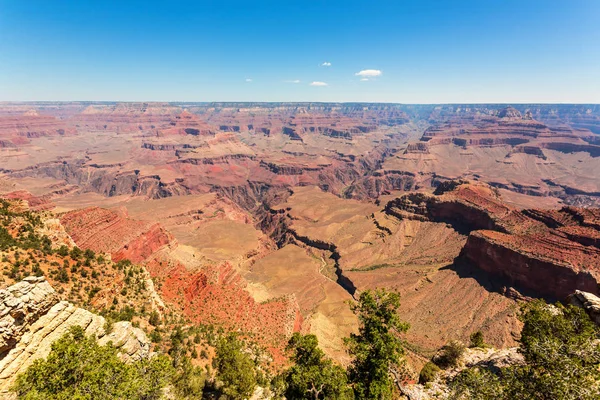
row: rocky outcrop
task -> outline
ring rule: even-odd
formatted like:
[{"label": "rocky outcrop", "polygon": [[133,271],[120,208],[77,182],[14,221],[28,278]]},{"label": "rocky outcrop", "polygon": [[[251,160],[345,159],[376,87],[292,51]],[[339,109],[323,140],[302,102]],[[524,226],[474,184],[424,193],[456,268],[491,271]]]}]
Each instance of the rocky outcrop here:
[{"label": "rocky outcrop", "polygon": [[433,196],[422,193],[412,193],[389,201],[385,207],[386,213],[402,218],[418,219],[422,216],[431,221],[448,223],[454,226],[457,231],[468,232],[479,229],[497,229],[503,231],[507,230],[499,222],[511,212],[511,208],[494,198],[492,191],[484,186],[463,185],[465,181],[448,181],[440,185],[436,191],[439,195]]},{"label": "rocky outcrop", "polygon": [[587,152],[593,157],[600,157],[600,146],[593,144],[595,135],[586,130],[573,129],[567,126],[550,126],[529,117],[523,118],[521,113],[513,107],[506,107],[498,112],[497,116],[485,116],[477,115],[466,118],[462,116],[456,116],[443,123],[438,123],[426,129],[421,140],[431,145],[446,145],[453,144],[466,148],[470,146],[496,146],[507,145],[515,148],[507,154],[520,153],[529,154],[547,160],[541,149],[549,149],[565,153],[580,152]]},{"label": "rocky outcrop", "polygon": [[158,130],[158,136],[180,135],[201,136],[214,136],[216,130],[203,121],[196,115],[185,110],[180,114],[175,116],[169,123],[168,127],[163,128]]},{"label": "rocky outcrop", "polygon": [[4,354],[14,346],[28,329],[30,325],[43,315],[58,301],[58,297],[48,282],[42,279],[34,277],[28,277],[22,281],[6,289],[0,291],[0,354]]},{"label": "rocky outcrop", "polygon": [[522,118],[522,116],[520,112],[513,107],[509,106],[510,107],[506,107],[499,111],[498,116],[500,118]]},{"label": "rocky outcrop", "polygon": [[74,134],[75,130],[69,127],[62,121],[52,116],[38,114],[35,110],[31,110],[20,115],[0,116],[0,138],[2,143],[0,147],[13,147],[29,143],[31,139],[42,137],[62,136],[66,134]]},{"label": "rocky outcrop", "polygon": [[524,358],[516,347],[503,349],[487,348],[467,348],[461,358],[458,366],[440,371],[434,381],[426,385],[416,384],[408,384],[399,386],[400,391],[403,395],[402,399],[415,400],[449,399],[450,393],[448,383],[462,371],[468,368],[480,367],[494,371],[502,368],[524,364]]},{"label": "rocky outcrop", "polygon": [[549,296],[556,299],[564,299],[575,290],[579,289],[595,293],[599,293],[598,285],[600,278],[595,262],[600,256],[600,251],[571,242],[549,232],[540,236],[531,234],[521,235],[512,235],[494,231],[480,230],[470,234],[461,254],[467,262],[495,275],[499,275],[509,280],[512,285],[529,289],[542,296]]},{"label": "rocky outcrop", "polygon": [[588,292],[577,290],[567,298],[568,303],[575,306],[583,308],[588,313],[590,317],[596,324],[600,325],[600,297]]},{"label": "rocky outcrop", "polygon": [[80,113],[74,116],[71,120],[78,128],[82,128],[90,130],[100,130],[111,131],[119,133],[131,133],[154,129],[163,126],[167,126],[175,117],[181,113],[181,109],[172,105],[163,103],[118,103],[116,104],[93,104],[88,106]]},{"label": "rocky outcrop", "polygon": [[44,358],[50,353],[52,343],[61,337],[73,326],[81,326],[88,335],[95,335],[102,346],[110,342],[116,347],[124,360],[137,360],[150,357],[150,342],[143,331],[132,326],[130,322],[116,322],[109,333],[105,331],[106,322],[104,318],[89,311],[79,308],[68,302],[59,300],[57,294],[43,277],[29,277],[24,280],[0,292],[0,315],[0,334],[2,349],[0,356],[0,394],[7,391],[18,374],[22,373],[37,359]]},{"label": "rocky outcrop", "polygon": [[519,210],[505,203],[486,185],[447,181],[440,185],[433,196],[421,193],[409,194],[388,202],[384,209],[387,214],[399,218],[427,220],[448,223],[456,230],[469,236],[461,252],[459,260],[504,279],[508,285],[532,291],[534,295],[562,300],[578,289],[599,295],[600,269],[598,262],[600,254],[600,210],[565,207],[559,210]]},{"label": "rocky outcrop", "polygon": [[404,154],[429,154],[430,152],[427,143],[423,142],[418,142],[416,143],[412,143],[408,144],[404,152]]},{"label": "rocky outcrop", "polygon": [[38,211],[51,209],[55,206],[45,198],[35,196],[27,191],[21,190],[8,193],[1,196],[2,197],[11,200],[21,200],[26,201],[28,205],[30,210]]}]

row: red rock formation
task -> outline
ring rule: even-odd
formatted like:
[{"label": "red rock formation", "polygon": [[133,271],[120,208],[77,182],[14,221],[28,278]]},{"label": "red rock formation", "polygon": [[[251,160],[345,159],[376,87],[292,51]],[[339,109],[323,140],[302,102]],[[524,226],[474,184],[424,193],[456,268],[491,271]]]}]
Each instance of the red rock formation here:
[{"label": "red rock formation", "polygon": [[169,122],[169,126],[158,130],[158,135],[160,136],[177,134],[178,135],[207,136],[214,136],[214,129],[204,122],[196,115],[185,110],[175,117]]},{"label": "red rock formation", "polygon": [[562,299],[577,290],[600,293],[600,210],[566,207],[560,210],[518,210],[503,203],[489,187],[482,185],[462,184],[448,185],[438,192],[439,196],[417,195],[407,195],[386,204],[386,211],[401,218],[425,218],[433,221],[450,223],[457,229],[469,234],[467,241],[461,252],[461,258],[468,263],[488,272],[502,277],[517,287],[531,290],[539,295]]},{"label": "red rock formation", "polygon": [[45,198],[35,196],[27,191],[15,191],[0,196],[7,199],[15,199],[27,201],[31,210],[37,211],[46,210],[54,208],[54,204]]},{"label": "red rock formation", "polygon": [[600,249],[581,245],[551,231],[540,234],[511,235],[495,231],[480,230],[471,233],[462,252],[463,257],[469,262],[488,272],[506,278],[514,285],[532,290],[543,296],[549,296],[559,299],[564,299],[575,290],[582,290],[599,294],[600,270],[597,265],[600,260]]},{"label": "red rock formation", "polygon": [[96,207],[92,207],[67,213],[60,216],[61,222],[75,242],[81,249],[90,249],[96,252],[105,252],[110,253],[114,260],[128,259],[135,263],[143,261],[160,249],[169,244],[174,240],[170,233],[163,229],[159,224],[148,221],[140,221],[129,219],[124,214]]},{"label": "red rock formation", "polygon": [[114,261],[125,259],[144,264],[153,278],[160,282],[159,290],[163,299],[179,309],[185,316],[196,323],[212,324],[252,335],[252,339],[264,346],[270,351],[278,365],[285,361],[284,351],[287,340],[292,333],[301,329],[302,319],[297,302],[291,297],[278,299],[264,303],[257,303],[245,289],[246,283],[229,263],[218,265],[204,265],[201,269],[193,270],[188,269],[176,258],[171,255],[169,248],[176,246],[173,237],[157,223],[129,219],[124,213],[94,207],[65,213],[59,218],[79,248],[110,253]]},{"label": "red rock formation", "polygon": [[181,109],[164,103],[119,103],[107,105],[108,104],[92,105],[89,106],[79,114],[73,116],[69,121],[79,128],[91,130],[106,130],[124,133],[138,132],[155,129],[168,126],[175,116],[181,113]]},{"label": "red rock formation", "polygon": [[469,118],[455,117],[444,123],[435,125],[427,129],[420,140],[432,145],[442,145],[453,144],[464,147],[473,146],[488,146],[509,145],[517,148],[512,152],[522,152],[528,154],[532,154],[545,159],[542,148],[546,148],[567,153],[579,151],[584,151],[595,157],[600,156],[600,146],[592,144],[594,136],[589,130],[575,130],[565,126],[558,126],[550,127],[541,122],[528,118],[523,118],[520,112],[511,107],[504,108],[495,116],[473,116]]},{"label": "red rock formation", "polygon": [[160,282],[161,297],[170,303],[178,306],[182,313],[193,322],[201,324],[212,324],[251,335],[251,338],[264,347],[270,352],[277,366],[286,361],[284,350],[288,339],[292,333],[300,330],[302,323],[302,317],[294,297],[286,297],[262,303],[257,303],[245,289],[245,282],[229,263],[216,266],[207,265],[196,271],[190,271],[179,263],[160,258],[148,262],[147,267],[152,276]]},{"label": "red rock formation", "polygon": [[29,142],[31,138],[37,138],[47,136],[56,136],[75,133],[75,129],[66,125],[65,122],[51,116],[45,115],[40,115],[35,111],[30,111],[20,115],[0,116],[0,147],[12,147],[25,144]]}]

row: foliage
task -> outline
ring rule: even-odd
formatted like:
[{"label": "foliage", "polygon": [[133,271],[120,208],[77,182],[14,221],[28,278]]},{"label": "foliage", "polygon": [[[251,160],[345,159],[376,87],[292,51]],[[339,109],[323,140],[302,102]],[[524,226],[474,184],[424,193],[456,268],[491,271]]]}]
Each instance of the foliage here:
[{"label": "foliage", "polygon": [[71,249],[71,250],[69,254],[72,259],[77,260],[83,253],[83,252],[79,247],[75,246]]},{"label": "foliage", "polygon": [[558,304],[554,307],[546,305],[542,300],[536,300],[524,306],[521,318],[524,323],[519,351],[524,355],[525,364],[502,368],[496,373],[483,369],[469,369],[461,373],[452,384],[455,394],[459,398],[499,399],[504,398],[535,399],[600,399],[600,330],[589,317],[583,309],[572,306],[563,306]]},{"label": "foliage", "polygon": [[64,257],[65,257],[69,254],[69,250],[67,246],[66,245],[62,245],[59,249],[56,250],[56,253],[61,256]]},{"label": "foliage", "polygon": [[470,336],[470,347],[473,348],[482,348],[486,347],[486,345],[484,341],[483,333],[480,331],[475,331],[477,332],[473,332]]},{"label": "foliage", "polygon": [[424,384],[433,381],[437,375],[437,374],[440,370],[440,368],[434,363],[430,361],[423,366],[423,367],[420,372],[419,377],[419,383]]},{"label": "foliage", "polygon": [[441,368],[446,368],[459,366],[458,365],[465,350],[465,346],[461,342],[454,340],[445,345],[442,349],[441,354],[434,358],[434,362]]},{"label": "foliage", "polygon": [[352,390],[349,386],[345,370],[341,366],[333,364],[330,359],[326,358],[322,350],[318,348],[318,341],[315,335],[302,335],[296,332],[289,341],[287,348],[292,353],[290,358],[295,364],[284,373],[285,387],[285,398],[290,399],[350,399],[354,398]]},{"label": "foliage", "polygon": [[483,400],[505,400],[505,395],[504,386],[507,382],[502,382],[500,375],[496,375],[486,368],[481,368],[476,367],[469,368],[461,372],[451,383],[452,392],[452,398],[456,399]]},{"label": "foliage", "polygon": [[6,228],[2,227],[0,227],[0,250],[5,250],[13,246],[15,246],[16,243],[14,239],[10,234]]},{"label": "foliage", "polygon": [[157,326],[160,325],[160,317],[159,313],[155,310],[151,312],[148,322],[153,326]]},{"label": "foliage", "polygon": [[178,398],[192,398],[194,399],[203,397],[202,395],[206,380],[206,376],[203,369],[200,367],[192,365],[190,360],[188,357],[184,357],[179,366],[173,380],[173,386]]},{"label": "foliage", "polygon": [[355,358],[349,370],[349,376],[354,388],[355,394],[358,399],[391,399],[394,394],[394,382],[391,375],[392,369],[398,367],[403,361],[404,352],[399,334],[408,331],[409,325],[399,320],[397,311],[400,305],[399,294],[392,292],[388,292],[382,289],[362,291],[357,303],[351,306],[352,311],[358,316],[360,326],[358,335],[353,333],[350,337],[345,339],[349,352]]},{"label": "foliage", "polygon": [[126,305],[117,311],[115,310],[102,310],[101,314],[106,318],[115,321],[131,321],[136,314],[135,310],[132,306]]},{"label": "foliage", "polygon": [[36,360],[23,374],[19,375],[13,389],[19,398],[26,399],[143,399],[147,400],[160,398],[162,388],[169,382],[173,371],[168,358],[161,356],[128,364],[121,361],[117,355],[117,351],[112,345],[100,346],[94,337],[86,337],[82,327],[74,326],[61,338],[52,344],[52,349],[46,360]]},{"label": "foliage", "polygon": [[235,335],[229,334],[218,341],[216,349],[216,356],[214,360],[214,365],[217,370],[216,378],[219,383],[219,390],[225,395],[235,399],[242,399],[250,397],[254,390],[257,383],[257,376],[255,363],[249,355],[242,351],[242,344]]}]

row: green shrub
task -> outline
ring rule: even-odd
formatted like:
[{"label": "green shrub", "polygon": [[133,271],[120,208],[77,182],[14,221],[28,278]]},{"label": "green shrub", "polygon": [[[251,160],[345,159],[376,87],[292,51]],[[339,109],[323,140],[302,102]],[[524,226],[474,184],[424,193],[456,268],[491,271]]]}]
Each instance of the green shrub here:
[{"label": "green shrub", "polygon": [[57,280],[62,283],[68,283],[69,281],[69,276],[66,270],[67,269],[62,268],[60,270],[59,268],[56,278]]},{"label": "green shrub", "polygon": [[72,248],[69,254],[70,254],[70,257],[76,260],[83,254],[83,251],[78,247],[76,246]]},{"label": "green shrub", "polygon": [[155,310],[153,311],[152,311],[149,318],[149,322],[152,326],[156,326],[160,325],[160,317],[159,313]]},{"label": "green shrub", "polygon": [[154,343],[158,343],[162,342],[162,336],[159,331],[160,330],[156,329],[152,331],[149,336],[150,340]]},{"label": "green shrub", "polygon": [[500,400],[505,399],[563,399],[594,400],[600,398],[600,345],[598,341],[600,337],[600,330],[583,309],[572,306],[548,306],[542,299],[525,304],[520,317],[524,323],[521,335],[519,352],[524,356],[525,363],[497,369],[471,368],[462,371],[451,383],[453,398],[462,399]]},{"label": "green shrub", "polygon": [[446,368],[459,366],[458,365],[465,350],[465,346],[459,341],[454,340],[445,345],[442,349],[440,354],[434,358],[434,362],[441,368]]},{"label": "green shrub", "polygon": [[425,384],[434,380],[440,370],[440,368],[434,363],[430,361],[423,366],[423,367],[420,372],[419,377],[419,383],[421,384]]},{"label": "green shrub", "polygon": [[20,399],[140,399],[148,400],[160,398],[163,387],[169,383],[174,373],[169,360],[163,356],[157,356],[150,359],[127,364],[120,360],[116,350],[112,345],[100,346],[94,336],[86,337],[82,327],[74,326],[61,338],[52,344],[51,351],[46,360],[38,359],[22,374],[18,376],[15,384],[12,389]]},{"label": "green shrub", "polygon": [[483,335],[481,331],[473,332],[470,336],[470,347],[473,348],[482,348],[486,347],[486,344],[485,344]]},{"label": "green shrub", "polygon": [[382,289],[362,291],[357,303],[350,306],[352,310],[359,318],[359,332],[345,339],[350,354],[354,359],[349,369],[349,376],[358,399],[377,399],[384,400],[397,398],[396,387],[391,370],[400,367],[404,361],[404,351],[400,334],[406,332],[409,328],[409,324],[401,321],[398,315],[400,304],[399,294]]},{"label": "green shrub", "polygon": [[289,399],[354,399],[353,392],[348,383],[347,374],[342,367],[333,363],[330,359],[326,358],[322,350],[318,348],[318,342],[315,335],[302,335],[296,332],[289,341],[287,349],[292,352],[291,361],[295,363],[283,374],[285,397]]},{"label": "green shrub", "polygon": [[178,397],[182,399],[198,399],[202,398],[203,391],[206,379],[206,375],[203,369],[197,366],[193,367],[188,357],[184,357],[182,360],[181,365],[178,369],[173,381],[173,386]]}]

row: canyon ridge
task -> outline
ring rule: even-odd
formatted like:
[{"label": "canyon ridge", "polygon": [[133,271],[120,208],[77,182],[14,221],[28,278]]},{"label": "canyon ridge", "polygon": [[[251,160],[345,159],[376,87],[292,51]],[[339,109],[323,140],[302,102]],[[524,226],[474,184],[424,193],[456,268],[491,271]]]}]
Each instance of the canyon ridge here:
[{"label": "canyon ridge", "polygon": [[[114,301],[152,308],[194,324],[242,332],[264,347],[275,368],[285,363],[285,345],[294,332],[314,333],[326,354],[344,366],[350,362],[342,341],[359,327],[349,305],[364,290],[383,287],[401,294],[400,318],[411,326],[404,338],[411,370],[417,371],[445,344],[453,340],[468,341],[472,332],[481,331],[491,346],[508,349],[516,345],[522,324],[518,317],[519,304],[536,298],[561,302],[578,290],[600,296],[600,105],[536,104],[411,105],[356,103],[153,103],[67,102],[13,103],[0,103],[0,197],[43,216],[43,229],[57,247],[62,244],[104,255],[109,264],[92,264],[101,277],[91,283],[99,294],[85,304],[99,311]],[[51,275],[47,281],[31,279],[20,286],[50,293],[53,299],[39,308],[82,306],[72,286]],[[127,275],[113,268],[124,263],[139,265],[140,282],[145,282],[135,301],[127,291]],[[12,288],[21,278],[10,274],[12,255],[0,262],[5,271],[0,289]],[[49,259],[40,268],[47,273],[58,260]],[[20,347],[7,341],[4,353]]]}]

